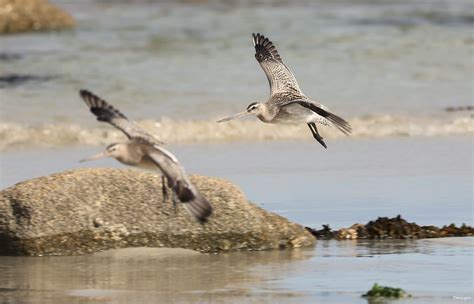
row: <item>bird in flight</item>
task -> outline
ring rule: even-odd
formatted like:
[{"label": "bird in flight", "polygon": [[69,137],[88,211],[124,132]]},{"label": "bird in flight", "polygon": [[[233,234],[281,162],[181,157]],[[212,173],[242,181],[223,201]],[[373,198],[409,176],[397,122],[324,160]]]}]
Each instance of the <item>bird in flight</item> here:
[{"label": "bird in flight", "polygon": [[96,116],[98,121],[109,123],[124,133],[127,137],[129,141],[118,143],[114,143],[108,146],[105,151],[81,161],[93,160],[105,157],[112,157],[126,165],[133,166],[145,169],[158,169],[162,174],[162,188],[164,199],[166,201],[167,193],[165,179],[167,184],[172,190],[172,200],[175,208],[178,202],[182,203],[186,210],[201,223],[206,222],[208,218],[212,213],[213,209],[211,205],[208,201],[196,188],[190,181],[184,169],[177,159],[172,153],[161,147],[162,142],[154,136],[136,124],[128,120],[125,115],[101,98],[86,90],[81,90],[80,95],[92,113]]},{"label": "bird in flight", "polygon": [[328,126],[334,125],[342,132],[347,135],[352,132],[351,126],[347,121],[329,111],[327,107],[321,104],[311,100],[303,94],[293,74],[281,58],[275,46],[268,38],[261,34],[252,34],[255,51],[255,58],[259,63],[266,75],[270,86],[270,96],[266,102],[251,102],[243,112],[216,121],[219,123],[231,120],[240,117],[248,115],[256,115],[263,123],[282,124],[291,125],[303,123],[307,124],[313,136],[323,147],[327,149],[327,145],[318,131],[316,124]]}]

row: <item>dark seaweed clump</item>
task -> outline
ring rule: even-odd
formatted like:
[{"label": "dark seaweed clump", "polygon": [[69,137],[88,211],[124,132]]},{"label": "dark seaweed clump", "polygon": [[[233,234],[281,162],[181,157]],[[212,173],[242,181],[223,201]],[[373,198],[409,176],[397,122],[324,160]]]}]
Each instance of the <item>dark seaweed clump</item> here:
[{"label": "dark seaweed clump", "polygon": [[320,230],[316,230],[309,227],[305,227],[308,231],[314,235],[318,239],[326,240],[335,239],[337,235],[338,231],[334,230],[331,229],[329,225],[322,225],[323,227],[324,228]]},{"label": "dark seaweed clump", "polygon": [[474,228],[465,224],[458,227],[454,224],[446,225],[440,228],[435,226],[420,226],[415,223],[410,223],[399,215],[393,218],[383,217],[379,217],[376,221],[371,221],[364,225],[360,224],[355,224],[348,228],[344,228],[337,230],[333,230],[327,225],[323,225],[323,229],[318,230],[306,227],[316,238],[325,240],[334,239],[411,239],[434,238],[447,237],[470,236],[474,236]]}]

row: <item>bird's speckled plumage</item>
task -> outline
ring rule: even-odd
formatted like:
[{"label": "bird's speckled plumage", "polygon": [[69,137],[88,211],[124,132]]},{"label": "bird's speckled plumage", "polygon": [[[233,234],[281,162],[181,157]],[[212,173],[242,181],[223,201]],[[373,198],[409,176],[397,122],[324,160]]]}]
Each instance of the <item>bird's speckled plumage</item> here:
[{"label": "bird's speckled plumage", "polygon": [[261,34],[256,34],[252,34],[255,51],[255,57],[266,75],[270,86],[270,95],[267,101],[262,103],[252,103],[248,106],[246,111],[238,114],[221,119],[217,122],[225,122],[245,115],[252,114],[256,116],[263,122],[277,124],[295,124],[306,123],[309,127],[314,138],[326,148],[327,147],[317,129],[316,123],[328,126],[334,125],[343,133],[348,134],[352,131],[349,123],[340,117],[330,112],[328,108],[321,104],[313,101],[306,97],[300,89],[295,77],[288,67],[283,61],[275,46],[268,38]]},{"label": "bird's speckled plumage", "polygon": [[274,44],[267,38],[259,33],[256,34],[252,34],[255,51],[255,57],[259,63],[266,75],[270,86],[270,92],[271,96],[278,95],[284,95],[292,99],[304,97],[294,76],[288,67],[283,62]]},{"label": "bird's speckled plumage", "polygon": [[128,142],[110,145],[106,151],[111,151],[109,155],[126,165],[134,166],[146,169],[159,169],[166,178],[168,186],[171,188],[178,199],[191,214],[200,222],[205,222],[212,213],[212,207],[205,197],[201,195],[194,185],[190,181],[184,169],[173,154],[160,146],[160,141],[154,136],[134,123],[130,121],[118,110],[101,98],[86,90],[81,90],[80,94],[86,104],[99,121],[110,123],[125,134],[129,138]]}]

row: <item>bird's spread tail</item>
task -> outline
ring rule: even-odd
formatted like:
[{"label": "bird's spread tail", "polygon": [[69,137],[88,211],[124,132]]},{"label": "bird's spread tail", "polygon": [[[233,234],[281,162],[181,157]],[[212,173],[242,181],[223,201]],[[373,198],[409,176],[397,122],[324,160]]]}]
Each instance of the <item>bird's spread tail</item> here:
[{"label": "bird's spread tail", "polygon": [[351,133],[352,132],[352,128],[350,124],[347,121],[340,117],[330,112],[326,112],[329,114],[325,118],[331,122],[333,124],[342,132],[347,135]]},{"label": "bird's spread tail", "polygon": [[206,198],[201,195],[197,195],[194,199],[187,202],[183,202],[183,205],[188,212],[193,216],[201,223],[206,223],[208,218],[212,213],[213,209],[211,205],[207,200]]},{"label": "bird's spread tail", "polygon": [[174,190],[179,200],[183,205],[188,212],[193,216],[201,223],[207,222],[207,218],[212,214],[213,209],[211,205],[206,198],[199,193],[194,187],[189,187],[191,186],[187,183],[179,181],[175,184]]},{"label": "bird's spread tail", "polygon": [[332,113],[324,106],[316,102],[303,99],[293,100],[286,104],[287,105],[291,104],[296,103],[313,111],[330,122],[335,126],[342,132],[347,135],[352,132],[352,128],[349,122],[338,116]]}]

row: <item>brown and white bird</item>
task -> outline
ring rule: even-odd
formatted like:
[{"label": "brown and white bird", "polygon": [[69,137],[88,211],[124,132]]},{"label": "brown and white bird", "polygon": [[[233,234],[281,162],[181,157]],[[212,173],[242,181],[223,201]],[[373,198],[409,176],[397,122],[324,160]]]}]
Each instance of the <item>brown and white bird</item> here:
[{"label": "brown and white bird", "polygon": [[218,120],[219,123],[227,121],[247,115],[256,115],[263,123],[284,124],[295,124],[306,123],[311,131],[313,136],[323,147],[327,148],[322,136],[320,135],[316,126],[317,123],[328,126],[335,126],[346,135],[351,133],[351,126],[347,121],[329,111],[327,107],[321,104],[311,100],[302,93],[294,76],[290,70],[283,62],[274,44],[262,34],[252,34],[255,51],[255,57],[259,63],[266,75],[270,86],[270,96],[266,102],[254,102],[248,105],[247,109],[240,113]]},{"label": "brown and white bird", "polygon": [[105,157],[112,157],[126,165],[133,166],[145,169],[158,169],[163,175],[162,179],[163,185],[163,196],[166,201],[166,191],[165,178],[168,186],[173,190],[172,197],[173,203],[176,207],[177,202],[182,203],[186,210],[200,222],[204,223],[212,213],[213,209],[211,205],[208,201],[196,188],[190,181],[184,169],[177,159],[172,153],[161,147],[162,142],[154,136],[136,124],[128,120],[125,115],[108,103],[92,93],[86,90],[81,90],[80,95],[92,113],[96,116],[98,121],[109,123],[121,131],[128,137],[128,141],[119,143],[114,143],[108,146],[105,151],[91,157],[87,158],[81,161],[93,160]]}]

